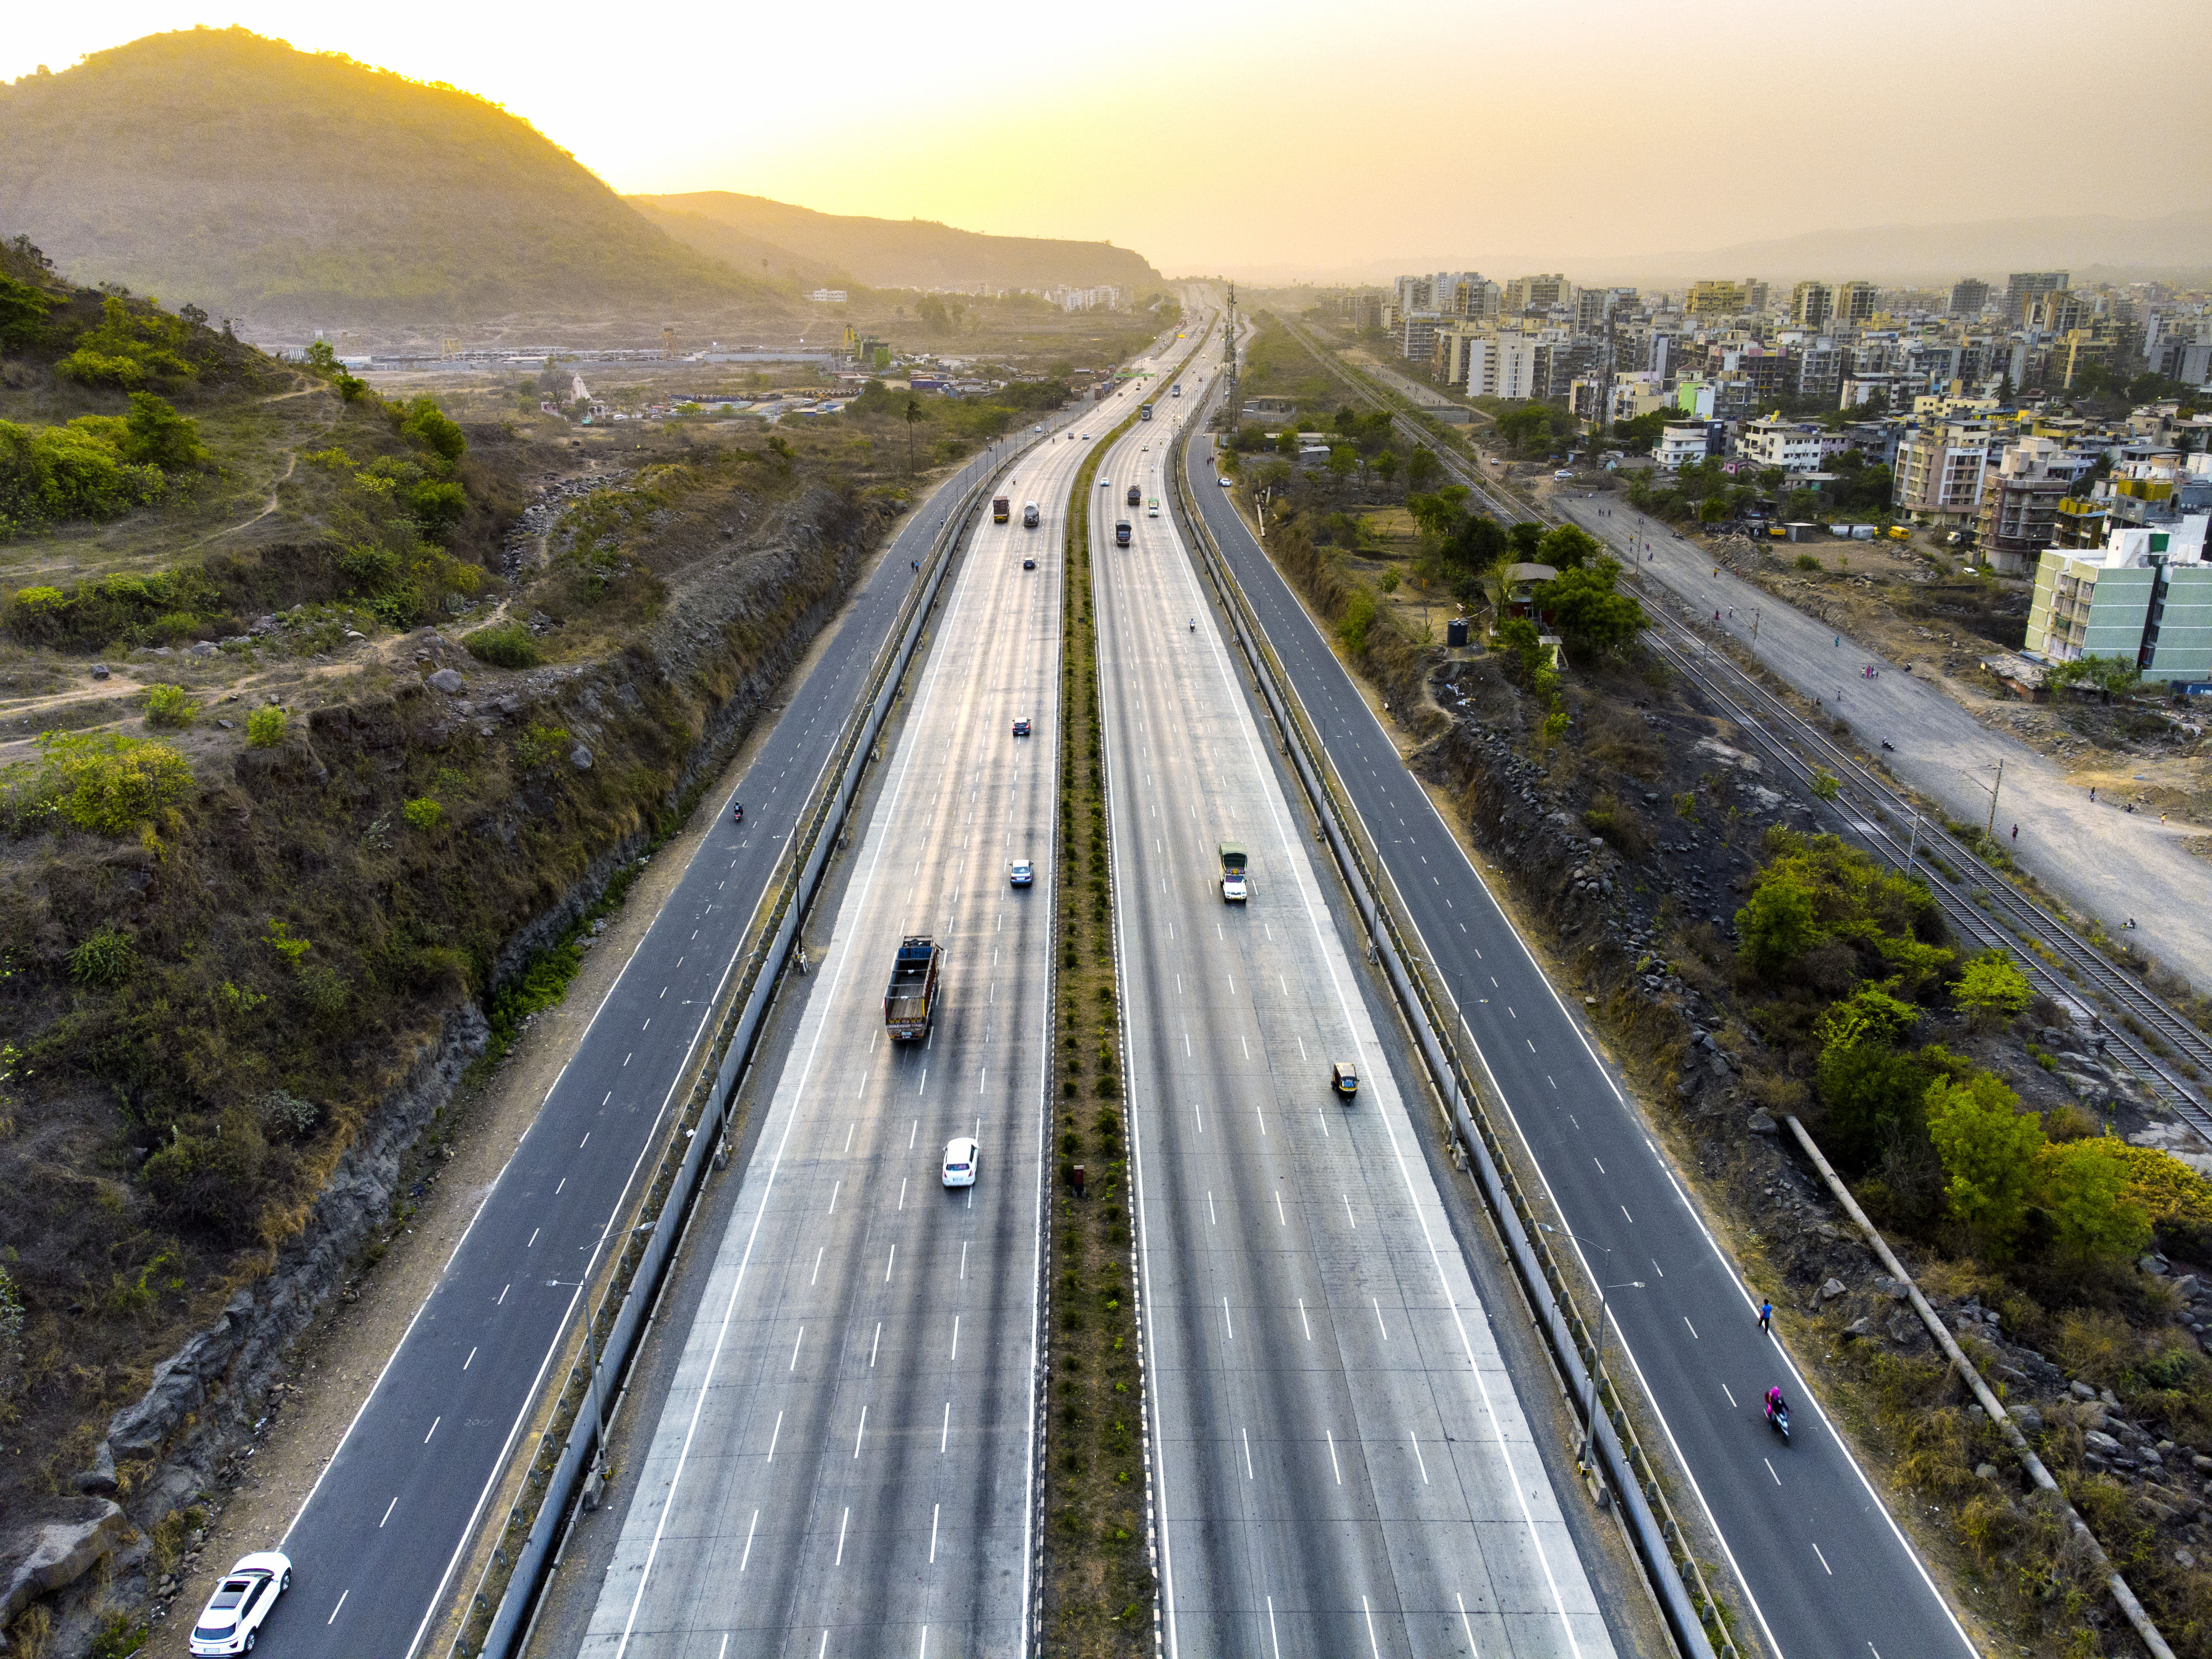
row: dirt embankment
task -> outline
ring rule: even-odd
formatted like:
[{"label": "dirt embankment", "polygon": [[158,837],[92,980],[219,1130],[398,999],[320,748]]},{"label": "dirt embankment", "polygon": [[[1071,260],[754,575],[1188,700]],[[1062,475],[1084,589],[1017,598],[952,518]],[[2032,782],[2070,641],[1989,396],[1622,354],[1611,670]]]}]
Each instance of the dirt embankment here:
[{"label": "dirt embankment", "polygon": [[[849,588],[884,530],[890,504],[811,486],[762,502],[737,491],[657,507],[663,603],[622,647],[586,659],[514,672],[487,667],[434,629],[417,630],[270,749],[210,735],[194,760],[198,782],[154,854],[70,833],[13,843],[0,877],[0,915],[9,946],[6,1028],[41,1063],[10,1082],[12,1121],[0,1144],[0,1216],[25,1304],[24,1376],[0,1466],[2,1624],[62,1655],[84,1651],[106,1625],[135,1627],[182,1589],[202,1528],[301,1380],[295,1340],[405,1228],[452,1151],[449,1100],[488,1031],[480,1004],[592,902],[612,874],[679,821],[689,794],[732,752]],[[142,964],[213,957],[212,971],[279,1006],[294,988],[252,955],[269,917],[286,917],[351,988],[345,1031],[303,1003],[305,1036],[362,1079],[349,1095],[314,1093],[270,1065],[246,1067],[307,1120],[290,1129],[252,1098],[228,1106],[210,1144],[252,1152],[252,1167],[218,1165],[214,1179],[252,1180],[259,1218],[249,1231],[223,1223],[215,1194],[149,1188],[143,1130],[161,1097],[111,1069],[118,1047],[151,1042],[130,985],[102,986],[70,973],[71,951],[103,927],[129,938]],[[418,931],[424,905],[436,903],[453,930],[443,944]],[[444,811],[425,829],[399,809],[430,798]],[[204,1086],[237,1098],[242,1086],[202,1068]]]}]

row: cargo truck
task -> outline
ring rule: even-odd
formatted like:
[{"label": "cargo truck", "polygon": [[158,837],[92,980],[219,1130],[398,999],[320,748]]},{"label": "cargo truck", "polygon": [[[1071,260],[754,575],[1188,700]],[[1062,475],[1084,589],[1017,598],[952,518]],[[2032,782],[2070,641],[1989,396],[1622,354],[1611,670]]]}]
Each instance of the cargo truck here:
[{"label": "cargo truck", "polygon": [[1116,521],[1115,539],[1116,546],[1126,547],[1131,544],[1133,535],[1133,525],[1128,520]]},{"label": "cargo truck", "polygon": [[1039,526],[1041,520],[1040,508],[1037,503],[1032,501],[1024,504],[1023,520],[1024,527],[1033,529]]},{"label": "cargo truck", "polygon": [[1246,850],[1237,842],[1224,842],[1218,844],[1221,893],[1224,902],[1246,902],[1249,897]]},{"label": "cargo truck", "polygon": [[1140,505],[1143,498],[1139,486],[1133,484],[1127,487],[1126,494],[1127,504],[1132,507]]},{"label": "cargo truck", "polygon": [[1140,404],[1139,416],[1140,420],[1148,421],[1153,419],[1153,405],[1150,403]]},{"label": "cargo truck", "polygon": [[1001,495],[993,498],[993,517],[995,523],[1006,523],[1009,521],[1011,511],[1010,497]]},{"label": "cargo truck", "polygon": [[1179,398],[1182,395],[1182,389],[1180,383],[1175,383],[1171,388],[1171,397]]},{"label": "cargo truck", "polygon": [[902,940],[884,999],[885,1026],[893,1040],[922,1040],[929,1036],[944,950],[929,936],[908,936]]}]

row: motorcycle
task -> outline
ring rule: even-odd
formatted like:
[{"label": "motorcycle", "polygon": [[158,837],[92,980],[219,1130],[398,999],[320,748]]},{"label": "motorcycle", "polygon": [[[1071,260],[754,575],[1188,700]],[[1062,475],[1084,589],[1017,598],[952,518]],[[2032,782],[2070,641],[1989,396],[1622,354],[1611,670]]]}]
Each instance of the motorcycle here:
[{"label": "motorcycle", "polygon": [[743,824],[744,815],[744,808],[741,804],[736,804],[733,808],[733,823]]},{"label": "motorcycle", "polygon": [[1881,740],[1881,748],[1885,751],[1894,752],[1893,745],[1887,740]]},{"label": "motorcycle", "polygon": [[1770,1407],[1767,1412],[1767,1421],[1770,1427],[1778,1434],[1785,1444],[1789,1443],[1790,1436],[1790,1417],[1786,1406],[1778,1407]]}]

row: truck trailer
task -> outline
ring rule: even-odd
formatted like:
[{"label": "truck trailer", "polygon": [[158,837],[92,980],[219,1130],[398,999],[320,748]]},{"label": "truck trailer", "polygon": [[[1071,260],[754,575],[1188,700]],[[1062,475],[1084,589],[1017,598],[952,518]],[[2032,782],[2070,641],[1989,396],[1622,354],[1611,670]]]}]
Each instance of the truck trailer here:
[{"label": "truck trailer", "polygon": [[884,999],[884,1020],[889,1036],[896,1041],[925,1040],[930,1032],[944,951],[933,938],[927,936],[908,936],[901,941]]},{"label": "truck trailer", "polygon": [[1133,535],[1133,525],[1127,520],[1116,521],[1115,539],[1116,546],[1126,547],[1131,545]]},{"label": "truck trailer", "polygon": [[1033,501],[1024,504],[1023,522],[1025,528],[1037,528],[1041,522],[1041,510],[1038,504]]},{"label": "truck trailer", "polygon": [[993,519],[995,523],[1008,523],[1011,514],[1011,502],[1009,497],[1002,495],[993,498]]}]

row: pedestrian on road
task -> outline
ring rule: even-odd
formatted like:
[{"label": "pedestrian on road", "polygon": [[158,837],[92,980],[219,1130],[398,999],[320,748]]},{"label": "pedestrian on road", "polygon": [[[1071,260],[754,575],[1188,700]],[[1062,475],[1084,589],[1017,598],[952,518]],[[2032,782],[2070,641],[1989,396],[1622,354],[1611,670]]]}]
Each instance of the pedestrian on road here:
[{"label": "pedestrian on road", "polygon": [[2167,817],[2167,814],[2164,812],[2160,812],[2160,820],[2161,825],[2166,824]]},{"label": "pedestrian on road", "polygon": [[1771,1300],[1762,1300],[1759,1311],[1758,1319],[1759,1328],[1764,1332],[1771,1332],[1771,1321],[1773,1310]]},{"label": "pedestrian on road", "polygon": [[2012,825],[2010,840],[2016,844],[2020,834],[2018,823]]},{"label": "pedestrian on road", "polygon": [[1839,648],[1840,645],[1840,636],[1838,635],[1834,637],[1832,643],[1836,648]]},{"label": "pedestrian on road", "polygon": [[2096,787],[2093,786],[2089,793],[2089,799],[2092,804],[2095,803],[2097,793]]}]

